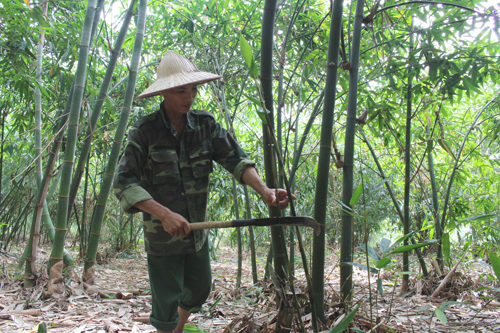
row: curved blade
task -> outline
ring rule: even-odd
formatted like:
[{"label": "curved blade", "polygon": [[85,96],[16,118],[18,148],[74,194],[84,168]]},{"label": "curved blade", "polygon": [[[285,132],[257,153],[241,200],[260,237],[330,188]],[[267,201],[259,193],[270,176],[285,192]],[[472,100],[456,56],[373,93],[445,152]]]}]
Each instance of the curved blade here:
[{"label": "curved blade", "polygon": [[310,217],[304,216],[300,216],[296,217],[282,217],[270,218],[250,219],[246,219],[226,221],[219,221],[199,222],[191,224],[191,229],[194,230],[217,228],[239,227],[246,226],[304,226],[313,228],[315,232],[316,236],[319,236],[321,229],[321,225],[314,219]]}]

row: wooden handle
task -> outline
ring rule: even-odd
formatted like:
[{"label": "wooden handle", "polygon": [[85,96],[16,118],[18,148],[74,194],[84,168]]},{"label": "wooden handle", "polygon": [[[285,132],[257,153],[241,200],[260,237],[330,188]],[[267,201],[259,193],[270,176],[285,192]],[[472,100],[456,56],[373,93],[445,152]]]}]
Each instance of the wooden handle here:
[{"label": "wooden handle", "polygon": [[192,223],[190,224],[191,230],[198,230],[214,228],[228,228],[233,226],[232,221],[210,221],[206,222],[202,222]]}]

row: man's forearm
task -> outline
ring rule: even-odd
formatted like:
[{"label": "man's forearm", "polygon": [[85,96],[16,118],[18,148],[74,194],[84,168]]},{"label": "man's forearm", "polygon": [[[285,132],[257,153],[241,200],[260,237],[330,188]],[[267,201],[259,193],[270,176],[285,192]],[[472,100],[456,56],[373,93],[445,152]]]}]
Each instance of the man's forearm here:
[{"label": "man's forearm", "polygon": [[253,166],[250,166],[246,168],[241,177],[242,181],[256,191],[261,196],[265,193],[268,188]]},{"label": "man's forearm", "polygon": [[149,200],[142,201],[135,204],[134,207],[148,213],[161,220],[166,217],[168,216],[168,215],[171,211],[153,199],[149,199]]}]

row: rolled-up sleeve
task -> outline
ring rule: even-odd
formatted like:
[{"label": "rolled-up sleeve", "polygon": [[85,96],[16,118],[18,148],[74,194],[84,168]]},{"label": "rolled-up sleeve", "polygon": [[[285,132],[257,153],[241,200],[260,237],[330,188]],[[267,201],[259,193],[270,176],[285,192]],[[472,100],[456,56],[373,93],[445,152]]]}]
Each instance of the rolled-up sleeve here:
[{"label": "rolled-up sleeve", "polygon": [[147,137],[142,134],[137,128],[132,128],[129,133],[127,145],[116,172],[114,179],[113,189],[123,211],[130,214],[142,211],[133,206],[139,202],[152,199],[152,197],[141,185],[141,177],[147,157]]},{"label": "rolled-up sleeve", "polygon": [[245,184],[242,180],[242,175],[246,168],[250,166],[255,166],[255,162],[248,158],[247,154],[243,151],[234,138],[221,126],[215,121],[212,127],[212,144],[215,151],[213,159],[231,173],[240,184]]}]

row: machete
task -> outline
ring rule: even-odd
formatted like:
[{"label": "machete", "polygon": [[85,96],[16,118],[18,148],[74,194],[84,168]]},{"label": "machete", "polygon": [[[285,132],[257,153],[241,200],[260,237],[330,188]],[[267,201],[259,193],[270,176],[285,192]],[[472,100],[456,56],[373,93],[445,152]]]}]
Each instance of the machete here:
[{"label": "machete", "polygon": [[255,226],[304,226],[313,228],[315,232],[316,236],[319,236],[321,229],[321,225],[314,219],[310,217],[298,216],[300,217],[279,217],[271,218],[249,219],[242,219],[227,221],[218,221],[198,222],[190,224],[192,230],[208,229],[213,228],[227,228],[232,227]]}]

